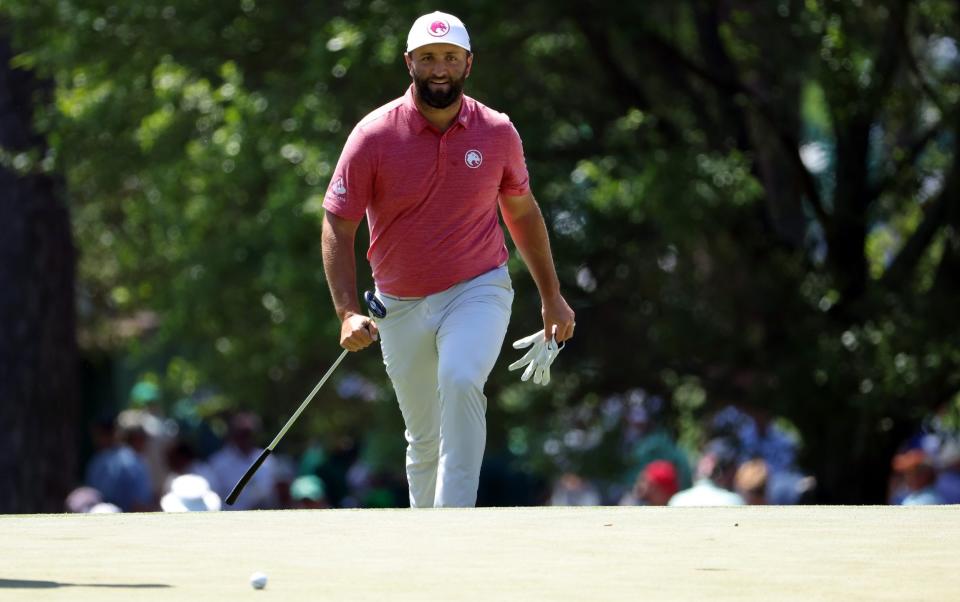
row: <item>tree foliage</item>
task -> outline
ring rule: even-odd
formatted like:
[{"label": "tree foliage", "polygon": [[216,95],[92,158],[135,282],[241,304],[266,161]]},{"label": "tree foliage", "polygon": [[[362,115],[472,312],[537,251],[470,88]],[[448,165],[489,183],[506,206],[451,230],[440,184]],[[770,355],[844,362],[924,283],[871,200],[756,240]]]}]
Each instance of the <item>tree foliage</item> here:
[{"label": "tree foliage", "polygon": [[[474,0],[458,10],[471,32],[477,57],[467,93],[509,114],[523,137],[535,192],[549,221],[559,274],[578,314],[577,338],[557,362],[555,384],[540,392],[498,366],[491,378],[491,446],[545,471],[565,467],[608,475],[623,467],[617,437],[633,389],[669,401],[665,419],[686,430],[699,416],[724,403],[741,403],[782,414],[798,427],[805,444],[804,462],[819,478],[828,501],[880,501],[890,452],[929,411],[957,407],[960,361],[954,323],[960,265],[958,174],[960,9],[950,0],[696,0],[632,3],[532,2],[514,5]],[[5,0],[2,10],[18,32],[18,64],[57,81],[56,99],[39,109],[52,151],[34,163],[64,173],[71,195],[87,330],[102,327],[108,317],[150,308],[162,316],[161,336],[152,344],[176,350],[199,375],[192,381],[214,386],[236,405],[255,406],[279,419],[336,353],[336,324],[325,287],[317,242],[322,197],[343,142],[358,117],[402,93],[408,81],[400,56],[410,22],[433,6],[359,0],[320,4],[175,0],[148,2]],[[311,428],[326,432],[365,427],[375,418],[398,429],[385,388],[367,404],[324,390]],[[518,293],[510,336],[537,330],[539,299],[516,257],[511,264]],[[374,353],[350,358],[348,369],[385,384]]]}]

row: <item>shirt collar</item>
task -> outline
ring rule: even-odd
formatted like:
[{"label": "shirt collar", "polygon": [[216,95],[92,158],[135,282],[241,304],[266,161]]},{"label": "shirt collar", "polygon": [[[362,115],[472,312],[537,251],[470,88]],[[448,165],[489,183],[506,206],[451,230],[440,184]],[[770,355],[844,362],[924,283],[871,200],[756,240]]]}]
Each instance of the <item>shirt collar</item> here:
[{"label": "shirt collar", "polygon": [[[434,128],[429,122],[420,112],[416,105],[414,98],[414,86],[412,83],[408,88],[403,98],[403,105],[411,115],[410,124],[411,130],[416,134],[422,133],[423,129]],[[463,95],[460,110],[455,121],[465,129],[469,128],[475,111],[473,101],[470,97]]]},{"label": "shirt collar", "polygon": [[460,110],[458,114],[457,120],[464,129],[468,129],[472,119],[475,108],[473,99],[463,94]]}]

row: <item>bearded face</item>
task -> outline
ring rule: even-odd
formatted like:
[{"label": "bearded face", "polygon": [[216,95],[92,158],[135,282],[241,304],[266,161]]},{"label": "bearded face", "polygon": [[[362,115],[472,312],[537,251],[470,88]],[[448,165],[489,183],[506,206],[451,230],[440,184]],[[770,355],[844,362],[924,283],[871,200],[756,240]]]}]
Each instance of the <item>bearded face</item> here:
[{"label": "bearded face", "polygon": [[420,97],[428,106],[439,109],[444,109],[451,105],[461,96],[466,77],[465,73],[458,78],[448,76],[442,80],[431,76],[418,77],[414,72],[413,80]]},{"label": "bearded face", "polygon": [[425,104],[433,108],[442,109],[449,107],[461,97],[466,78],[469,74],[471,63],[469,54],[461,48],[447,44],[433,44],[416,49],[408,55],[408,63],[409,71],[419,97]]}]

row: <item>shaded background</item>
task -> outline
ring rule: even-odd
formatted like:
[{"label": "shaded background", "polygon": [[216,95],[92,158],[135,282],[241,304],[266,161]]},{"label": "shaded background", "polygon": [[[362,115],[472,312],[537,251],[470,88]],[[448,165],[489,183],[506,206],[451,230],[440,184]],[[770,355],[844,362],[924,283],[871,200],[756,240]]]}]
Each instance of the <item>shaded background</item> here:
[{"label": "shaded background", "polygon": [[[470,0],[452,9],[470,29],[476,57],[466,93],[510,115],[524,141],[532,185],[547,220],[563,290],[579,316],[577,335],[555,364],[551,387],[541,389],[506,371],[509,344],[488,383],[490,433],[480,502],[499,504],[541,503],[552,479],[566,472],[621,485],[635,469],[625,448],[638,414],[645,414],[693,455],[707,436],[709,417],[731,404],[773,420],[799,442],[799,467],[817,479],[817,502],[880,503],[886,501],[891,458],[907,438],[932,427],[956,430],[960,413],[960,350],[957,333],[960,244],[957,135],[960,130],[960,12],[955,1],[766,0],[506,3]],[[359,117],[402,93],[409,81],[401,56],[410,22],[436,5],[357,0],[334,3],[175,0],[150,2],[0,0],[0,512],[60,511],[91,453],[87,426],[101,412],[125,408],[135,382],[156,383],[162,410],[183,424],[200,421],[222,436],[224,412],[247,408],[262,415],[264,436],[271,437],[338,353],[336,322],[322,272],[319,238],[323,194],[345,138]],[[280,446],[293,455],[311,444],[363,456],[376,470],[403,471],[402,425],[378,352],[351,355]],[[539,328],[539,297],[517,254],[511,249],[516,298],[508,342]],[[360,289],[371,282],[358,240]]]}]

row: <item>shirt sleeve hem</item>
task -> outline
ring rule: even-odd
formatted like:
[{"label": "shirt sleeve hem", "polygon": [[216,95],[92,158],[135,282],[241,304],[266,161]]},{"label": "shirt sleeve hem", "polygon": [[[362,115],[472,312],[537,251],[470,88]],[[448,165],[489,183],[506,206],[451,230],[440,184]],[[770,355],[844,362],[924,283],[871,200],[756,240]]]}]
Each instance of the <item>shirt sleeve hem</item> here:
[{"label": "shirt sleeve hem", "polygon": [[365,211],[358,214],[354,212],[351,212],[340,206],[326,199],[323,204],[323,208],[327,211],[343,219],[350,221],[361,221],[365,215]]},{"label": "shirt sleeve hem", "polygon": [[500,194],[504,196],[521,196],[529,193],[531,190],[529,186],[525,186],[523,187],[505,187],[500,189]]}]

